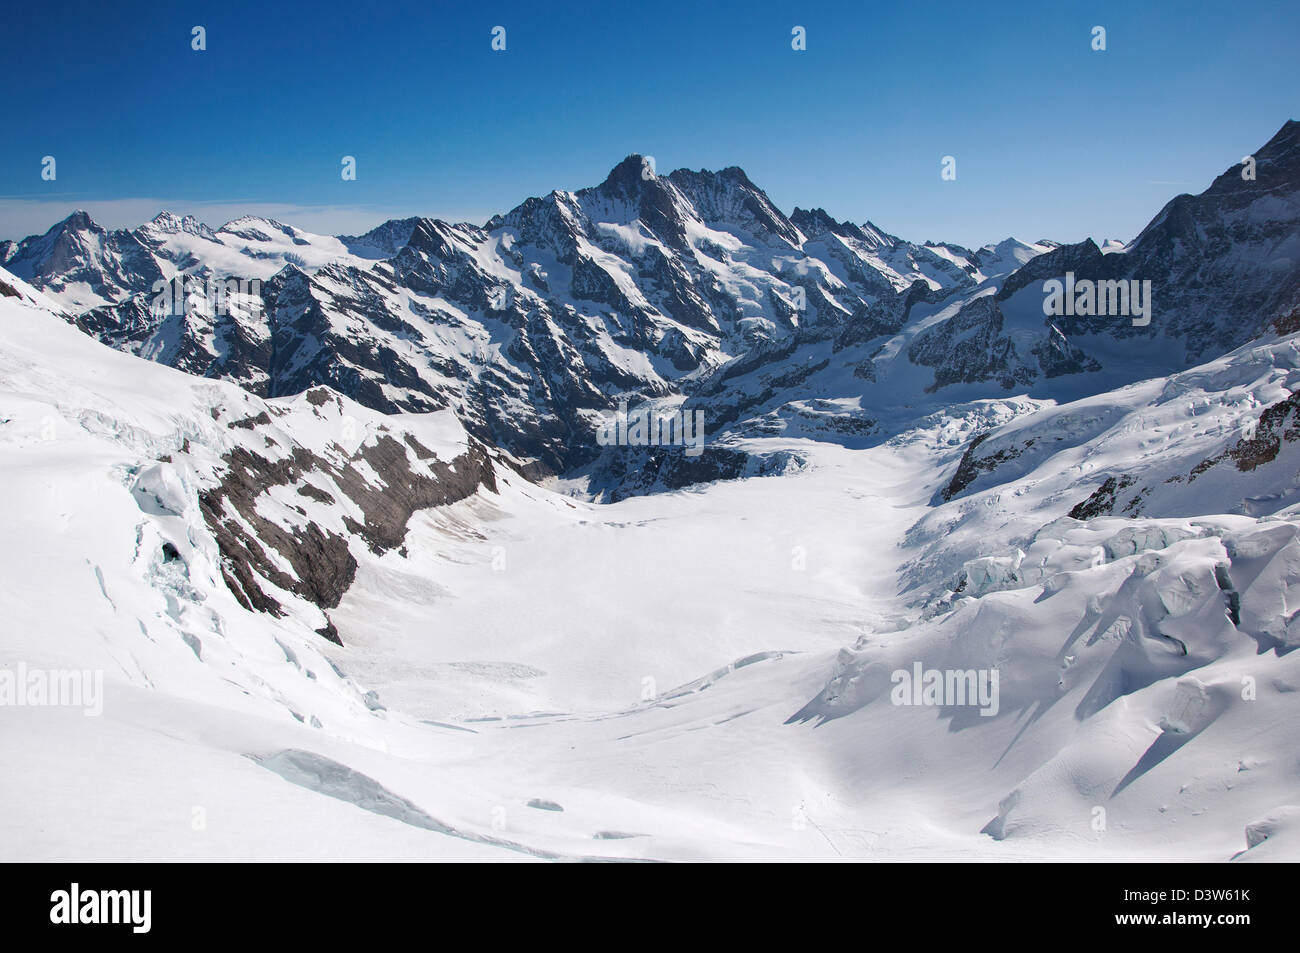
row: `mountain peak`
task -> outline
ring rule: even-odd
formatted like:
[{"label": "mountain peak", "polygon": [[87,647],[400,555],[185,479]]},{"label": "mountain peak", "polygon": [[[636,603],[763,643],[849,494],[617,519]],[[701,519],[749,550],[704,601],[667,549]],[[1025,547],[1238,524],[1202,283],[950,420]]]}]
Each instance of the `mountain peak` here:
[{"label": "mountain peak", "polygon": [[275,220],[255,215],[245,215],[229,221],[220,227],[217,231],[226,231],[235,232],[240,229],[247,227],[268,226],[274,230],[281,231],[289,227]]},{"label": "mountain peak", "polygon": [[77,209],[55,226],[49,231],[61,230],[74,231],[104,231],[99,225],[95,223],[88,212],[82,209]]},{"label": "mountain peak", "polygon": [[796,247],[800,244],[800,232],[785,215],[777,209],[763,190],[753,183],[743,169],[737,166],[730,166],[719,171],[678,169],[667,177],[692,203],[706,223],[739,226]]},{"label": "mountain peak", "polygon": [[613,167],[602,184],[601,188],[615,184],[632,184],[642,181],[648,181],[654,172],[652,160],[638,153],[631,153]]},{"label": "mountain peak", "polygon": [[1242,193],[1249,195],[1262,189],[1287,194],[1300,190],[1300,122],[1288,119],[1266,143],[1249,155],[1255,163],[1254,178],[1245,180],[1242,174],[1245,168],[1242,161],[1236,162],[1218,176],[1202,195]]},{"label": "mountain peak", "polygon": [[152,231],[168,234],[183,234],[197,235],[210,238],[215,237],[209,227],[201,222],[194,215],[179,216],[168,210],[161,211],[144,227]]},{"label": "mountain peak", "polygon": [[648,193],[662,193],[663,189],[652,158],[634,152],[615,165],[602,183],[594,189],[585,189],[578,193],[580,196],[594,193],[608,197],[634,202],[639,202]]},{"label": "mountain peak", "polygon": [[810,210],[795,208],[790,216],[790,221],[810,238],[829,233],[842,237],[850,237],[859,241],[867,241],[868,237],[859,227],[850,222],[839,222],[821,207]]},{"label": "mountain peak", "polygon": [[390,219],[360,235],[339,235],[339,239],[352,254],[371,259],[384,259],[393,257],[410,241],[415,229],[422,219],[416,216],[399,219]]}]

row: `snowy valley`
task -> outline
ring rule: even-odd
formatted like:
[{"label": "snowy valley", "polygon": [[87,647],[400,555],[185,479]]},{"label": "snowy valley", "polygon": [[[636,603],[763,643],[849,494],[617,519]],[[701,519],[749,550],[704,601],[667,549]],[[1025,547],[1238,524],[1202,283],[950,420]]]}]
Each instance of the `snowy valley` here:
[{"label": "snowy valley", "polygon": [[[27,673],[0,710],[0,850],[8,860],[954,860],[1275,861],[1300,855],[1300,234],[1300,123],[1289,122],[1257,152],[1257,181],[1229,169],[1199,195],[1178,196],[1125,246],[1007,240],[977,249],[911,242],[813,210],[783,214],[740,169],[655,175],[631,155],[598,187],[532,199],[480,226],[413,217],[337,239],[251,218],[215,228],[165,213],[140,229],[107,231],[79,213],[40,236],[0,243],[0,483],[5,491],[0,671]],[[1044,316],[1044,283],[1066,275],[1153,283],[1151,325],[1105,315]],[[702,415],[708,438],[698,459],[676,446],[604,446],[595,435],[619,402]],[[219,310],[201,296],[158,310],[155,283],[180,277],[256,280]],[[41,673],[102,673],[98,706],[31,702]]]}]

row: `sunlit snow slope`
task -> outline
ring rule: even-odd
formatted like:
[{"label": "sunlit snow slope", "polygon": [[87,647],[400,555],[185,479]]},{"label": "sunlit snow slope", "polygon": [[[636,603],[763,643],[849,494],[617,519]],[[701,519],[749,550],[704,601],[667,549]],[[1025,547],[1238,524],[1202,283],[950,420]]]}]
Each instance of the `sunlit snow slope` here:
[{"label": "sunlit snow slope", "polygon": [[[1294,860],[1300,857],[1300,656],[1300,541],[1293,511],[1297,338],[1271,336],[1198,369],[1063,406],[1019,398],[957,405],[886,443],[860,450],[791,437],[749,440],[750,452],[796,451],[807,464],[780,477],[722,482],[600,505],[525,481],[506,456],[479,448],[448,412],[383,416],[321,389],[272,401],[109,349],[52,315],[55,303],[0,272],[0,481],[3,488],[0,671],[103,671],[102,715],[53,705],[0,705],[0,859],[945,859]],[[922,668],[999,671],[997,711],[892,704],[891,673]],[[281,536],[310,542],[332,573],[284,556]],[[240,496],[243,467],[263,492]]]}]

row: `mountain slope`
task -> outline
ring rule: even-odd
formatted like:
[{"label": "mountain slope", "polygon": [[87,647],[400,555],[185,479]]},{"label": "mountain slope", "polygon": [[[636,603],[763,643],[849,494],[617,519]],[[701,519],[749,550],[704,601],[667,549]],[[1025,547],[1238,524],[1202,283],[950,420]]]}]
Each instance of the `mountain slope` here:
[{"label": "mountain slope", "polygon": [[[821,212],[784,216],[738,168],[657,176],[640,156],[629,156],[597,187],[532,199],[481,227],[423,219],[394,220],[363,236],[323,239],[268,221],[246,219],[215,229],[165,213],[143,228],[119,234],[149,251],[149,276],[256,277],[262,286],[219,303],[195,294],[162,309],[140,279],[134,287],[102,282],[92,310],[83,297],[72,301],[83,328],[112,345],[199,375],[233,380],[263,396],[288,395],[324,383],[376,410],[452,408],[476,436],[505,447],[543,472],[565,473],[591,464],[600,454],[593,438],[599,415],[613,409],[621,395],[653,399],[689,391],[692,380],[753,349],[795,340],[804,327],[827,329],[848,325],[872,307],[888,307],[915,283],[937,294],[973,287],[987,275],[1048,247],[1008,244],[976,253],[950,246],[916,246],[868,227],[840,225]],[[62,294],[38,243],[29,239],[12,253],[39,282]]]},{"label": "mountain slope", "polygon": [[[860,443],[898,432],[948,404],[1025,392],[1036,399],[1072,399],[1180,368],[1239,346],[1299,304],[1300,124],[1289,122],[1257,154],[1256,181],[1230,168],[1201,195],[1174,198],[1132,244],[1104,253],[1090,242],[1066,246],[1008,241],[978,249],[905,242],[873,226],[838,222],[821,209],[782,214],[740,168],[657,175],[644,158],[630,155],[597,187],[533,198],[481,227],[426,219],[394,220],[362,236],[327,239],[263,220],[243,219],[216,230],[166,214],[135,231],[103,232],[81,215],[5,251],[15,268],[78,312],[80,325],[106,343],[199,375],[234,381],[265,397],[290,395],[322,383],[379,411],[451,409],[478,439],[505,448],[538,474],[588,474],[609,488],[619,462],[594,439],[601,420],[623,400],[704,412],[711,444],[726,445],[726,434],[802,433]],[[1125,315],[1044,315],[1044,283],[1069,272],[1078,280],[1151,282],[1152,320],[1138,325]],[[217,301],[194,295],[166,310],[146,290],[153,278],[178,274],[257,277],[263,284]],[[764,465],[724,462],[712,451],[706,479]]]},{"label": "mountain slope", "polygon": [[[379,415],[322,388],[271,400],[117,353],[67,326],[22,280],[1,274],[0,379],[0,469],[21,507],[8,507],[0,607],[8,618],[1,669],[103,672],[102,714],[48,705],[1,706],[0,756],[18,769],[0,794],[0,837],[11,859],[845,859],[1293,860],[1297,658],[1292,610],[1300,531],[1288,498],[1258,502],[1292,474],[1282,405],[1295,381],[1297,335],[1287,333],[1175,376],[1053,408],[1021,397],[954,406],[890,440],[860,450],[804,437],[736,438],[747,456],[797,451],[805,465],[778,479],[733,481],[594,505],[530,484],[465,433],[451,413]],[[1218,456],[1251,423],[1285,442],[1275,459],[1242,471],[1229,456],[1197,479],[1223,468],[1237,497],[1148,498],[1152,512],[1128,518],[1067,513],[1125,465],[1149,486],[1193,460]],[[999,671],[997,704],[893,704],[893,672],[923,670]],[[993,429],[979,447],[1032,447],[991,467],[943,502],[972,434]],[[100,792],[97,811],[85,812],[85,791]]]}]

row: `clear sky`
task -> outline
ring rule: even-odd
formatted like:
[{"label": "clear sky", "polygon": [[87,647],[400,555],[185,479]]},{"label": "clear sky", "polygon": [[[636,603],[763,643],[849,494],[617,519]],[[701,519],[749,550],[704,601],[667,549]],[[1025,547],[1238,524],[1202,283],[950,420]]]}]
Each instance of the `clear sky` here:
[{"label": "clear sky", "polygon": [[[418,214],[480,222],[531,195],[595,185],[629,152],[654,155],[658,169],[743,167],[783,210],[821,206],[839,219],[867,220],[911,240],[942,239],[975,245],[1004,238],[1131,238],[1175,193],[1198,191],[1300,113],[1300,4],[1293,0],[1124,0],[865,2],[486,2],[323,0],[293,10],[272,2],[6,4],[0,34],[5,80],[0,118],[0,238],[33,234],[80,206],[107,226],[137,224],[164,207],[218,224],[243,212],[270,215],[320,232],[359,231],[392,216]],[[506,52],[491,50],[492,27],[506,27]],[[343,155],[356,157],[356,181],[340,178]],[[944,155],[957,158],[955,181],[940,180]],[[41,180],[41,159],[56,157],[57,180]],[[194,25],[206,27],[206,51],[190,49]],[[1095,25],[1106,27],[1106,52],[1090,49]],[[795,25],[806,28],[806,51],[790,48]]]}]

